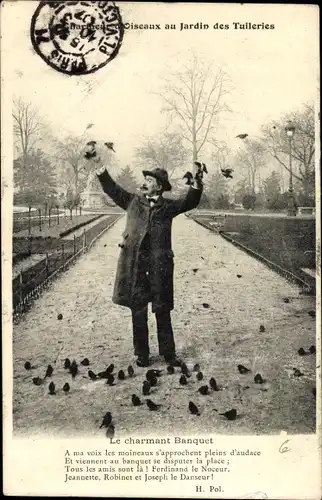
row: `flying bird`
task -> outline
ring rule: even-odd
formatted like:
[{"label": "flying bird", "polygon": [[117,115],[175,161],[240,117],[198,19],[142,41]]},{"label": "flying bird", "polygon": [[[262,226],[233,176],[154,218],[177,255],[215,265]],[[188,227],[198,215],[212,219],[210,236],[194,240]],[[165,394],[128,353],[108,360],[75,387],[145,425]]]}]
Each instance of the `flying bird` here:
[{"label": "flying bird", "polygon": [[242,278],[242,275],[238,274],[237,273],[237,278]]},{"label": "flying bird", "polygon": [[251,370],[244,366],[240,364],[237,366],[239,373],[244,374],[251,372]]},{"label": "flying bird", "polygon": [[84,358],[81,362],[82,365],[85,366],[89,366],[90,362],[89,362],[88,358]]},{"label": "flying bird", "polygon": [[249,136],[248,135],[247,133],[242,133],[244,134],[239,134],[235,137],[237,138],[244,139]]},{"label": "flying bird", "polygon": [[195,274],[199,269],[198,268],[193,268],[192,270]]},{"label": "flying bird", "polygon": [[142,404],[141,400],[140,399],[137,395],[133,394],[132,395],[131,399],[133,406],[138,406]]},{"label": "flying bird", "polygon": [[198,390],[200,394],[204,395],[208,395],[209,393],[209,389],[208,385],[203,385],[205,386],[201,386]]},{"label": "flying bird", "polygon": [[225,416],[228,420],[235,420],[237,416],[237,411],[236,409],[232,409],[223,413],[219,413],[219,415]]},{"label": "flying bird", "polygon": [[187,377],[189,378],[191,375],[186,364],[187,363],[182,363],[181,368],[181,373]]},{"label": "flying bird", "polygon": [[104,143],[106,147],[114,152],[115,152],[114,147],[114,143],[112,142],[108,142]]},{"label": "flying bird", "polygon": [[55,385],[54,382],[51,382],[49,385],[49,394],[52,395],[56,395],[55,389]]},{"label": "flying bird", "polygon": [[93,123],[89,123],[86,128],[86,130],[87,130],[93,127],[94,124]]},{"label": "flying bird", "polygon": [[65,369],[69,369],[71,365],[71,362],[69,358],[66,358],[64,362],[64,367]]},{"label": "flying bird", "polygon": [[221,169],[221,171],[224,177],[233,179],[232,172],[235,171],[231,168],[224,168],[226,169]]},{"label": "flying bird", "polygon": [[28,361],[26,361],[24,365],[24,367],[26,370],[30,370],[31,368],[31,363]]},{"label": "flying bird", "polygon": [[190,413],[194,414],[192,415],[196,415],[200,416],[200,413],[198,407],[191,401],[190,401],[188,406],[189,408]]},{"label": "flying bird", "polygon": [[105,427],[107,427],[111,424],[112,420],[112,416],[111,412],[107,412],[104,416],[102,422],[100,426],[100,428]]},{"label": "flying bird", "polygon": [[135,372],[134,373],[134,369],[133,366],[130,365],[127,370],[128,372],[129,377],[133,377]]},{"label": "flying bird", "polygon": [[67,394],[68,393],[70,389],[70,385],[67,383],[65,383],[63,387],[63,391]]},{"label": "flying bird", "polygon": [[49,364],[46,371],[45,377],[51,377],[53,373],[53,367]]},{"label": "flying bird", "polygon": [[88,370],[88,375],[90,379],[94,381],[95,380],[97,379],[97,375],[91,370]]},{"label": "flying bird", "polygon": [[156,411],[162,406],[159,404],[157,404],[152,401],[153,400],[147,399],[146,402],[148,407],[150,411]]}]

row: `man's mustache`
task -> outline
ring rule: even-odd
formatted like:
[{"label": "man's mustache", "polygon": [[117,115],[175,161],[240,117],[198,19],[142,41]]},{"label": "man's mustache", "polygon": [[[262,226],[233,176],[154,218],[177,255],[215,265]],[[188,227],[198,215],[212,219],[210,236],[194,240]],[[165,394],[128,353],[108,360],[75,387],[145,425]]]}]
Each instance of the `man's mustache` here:
[{"label": "man's mustache", "polygon": [[143,185],[139,188],[142,190],[148,190],[147,186],[145,185]]}]

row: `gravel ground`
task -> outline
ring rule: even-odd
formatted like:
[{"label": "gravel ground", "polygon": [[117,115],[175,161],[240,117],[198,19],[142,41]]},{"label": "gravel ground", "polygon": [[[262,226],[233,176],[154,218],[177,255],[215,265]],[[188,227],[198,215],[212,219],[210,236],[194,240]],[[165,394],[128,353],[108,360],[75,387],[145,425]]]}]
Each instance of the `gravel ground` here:
[{"label": "gravel ground", "polygon": [[[192,374],[186,387],[179,386],[179,373],[169,375],[165,372],[156,388],[152,389],[151,400],[163,404],[159,412],[149,412],[146,406],[131,407],[131,393],[140,395],[145,369],[135,367],[135,376],[109,388],[102,380],[93,383],[87,376],[87,368],[81,366],[79,375],[73,380],[63,367],[64,358],[69,357],[78,361],[87,356],[94,372],[102,371],[112,361],[116,370],[125,369],[136,360],[133,355],[130,310],[111,303],[120,236],[125,224],[124,217],[101,237],[94,247],[52,285],[13,330],[14,381],[13,410],[15,435],[92,436],[105,435],[98,427],[106,411],[112,411],[117,437],[128,435],[166,434],[170,431],[181,435],[198,433],[229,434],[273,434],[285,431],[291,434],[315,432],[315,402],[311,391],[315,384],[315,355],[299,357],[297,350],[301,347],[308,348],[315,343],[315,321],[307,312],[315,308],[315,298],[299,295],[299,289],[220,237],[183,216],[175,219],[173,229],[173,244],[175,256],[175,308],[172,315],[178,354],[190,366],[199,362],[205,378],[200,384]],[[150,315],[151,354],[154,358],[154,367],[167,368],[158,356],[154,316]],[[199,386],[207,383],[212,375],[223,389],[204,397],[197,392]],[[32,382],[32,377],[44,375],[48,362],[54,365],[54,375],[38,388]],[[235,421],[228,421],[219,413],[235,407],[240,415]],[[200,417],[190,415],[187,409],[190,399],[197,404],[201,413]],[[239,362],[251,369],[252,373],[242,376],[237,369]],[[56,396],[48,396],[48,385],[51,380],[57,385]],[[267,382],[263,385],[253,384],[255,373],[260,373]],[[71,386],[70,394],[65,395],[61,388],[67,380]],[[35,368],[29,372],[24,369],[25,360],[30,360]],[[304,373],[300,378],[292,376],[295,367]],[[64,314],[61,322],[56,318],[59,313]],[[265,325],[265,331],[260,333],[260,325]]]}]

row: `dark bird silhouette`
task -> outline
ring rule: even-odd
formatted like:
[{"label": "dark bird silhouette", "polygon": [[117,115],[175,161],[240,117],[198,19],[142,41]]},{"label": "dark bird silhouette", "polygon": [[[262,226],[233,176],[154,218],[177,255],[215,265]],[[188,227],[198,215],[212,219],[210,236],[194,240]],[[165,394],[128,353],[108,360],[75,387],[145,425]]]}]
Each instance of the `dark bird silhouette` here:
[{"label": "dark bird silhouette", "polygon": [[147,374],[149,377],[151,373],[151,376],[161,377],[162,373],[162,370],[155,369],[151,369],[147,371]]},{"label": "dark bird silhouette", "polygon": [[192,270],[195,274],[199,269],[198,268],[193,268]]},{"label": "dark bird silhouette", "polygon": [[284,304],[285,303],[289,303],[290,302],[289,298],[285,297],[283,299]]},{"label": "dark bird silhouette", "polygon": [[200,371],[199,371],[196,376],[197,380],[199,381],[203,380],[203,373]]},{"label": "dark bird silhouette", "polygon": [[94,124],[93,123],[89,123],[86,128],[86,130],[92,128]]},{"label": "dark bird silhouette", "polygon": [[69,369],[71,365],[71,362],[69,358],[66,358],[64,362],[64,367],[65,369]]},{"label": "dark bird silhouette", "polygon": [[208,385],[203,385],[205,386],[201,386],[198,390],[200,394],[204,395],[208,395],[209,393],[209,389]]},{"label": "dark bird silhouette", "polygon": [[213,377],[209,380],[209,384],[211,388],[215,391],[219,391],[219,389],[216,381]]},{"label": "dark bird silhouette", "polygon": [[63,387],[63,391],[67,394],[69,392],[70,388],[70,387],[69,383],[65,383]]},{"label": "dark bird silhouette", "polygon": [[89,160],[95,157],[96,157],[97,154],[96,151],[86,151],[84,154],[85,159]]},{"label": "dark bird silhouette", "polygon": [[181,368],[181,373],[187,377],[187,378],[191,377],[191,375],[186,364],[187,363],[182,363]]},{"label": "dark bird silhouette", "polygon": [[109,374],[108,373],[107,378],[106,384],[111,386],[115,385],[114,382],[115,378],[113,374]]},{"label": "dark bird silhouette", "polygon": [[236,409],[232,409],[223,413],[219,413],[219,415],[225,416],[228,420],[235,420],[237,416],[237,412]]},{"label": "dark bird silhouette", "polygon": [[77,364],[75,360],[73,360],[71,364],[70,369],[69,369],[71,374],[74,379],[75,377],[76,376],[78,372],[78,368]]},{"label": "dark bird silhouette", "polygon": [[88,375],[90,379],[94,381],[95,380],[97,379],[97,375],[91,370],[88,370]]},{"label": "dark bird silhouette", "polygon": [[115,152],[114,147],[114,143],[112,142],[108,142],[104,143],[106,147],[114,152]]},{"label": "dark bird silhouette", "polygon": [[135,373],[134,370],[133,366],[129,365],[131,366],[128,366],[128,369],[127,369],[129,377],[133,377]]},{"label": "dark bird silhouette", "polygon": [[88,142],[87,143],[86,145],[91,147],[95,147],[97,143],[97,142],[93,140]]},{"label": "dark bird silhouette", "polygon": [[113,438],[115,434],[115,428],[113,424],[109,425],[106,431],[106,437]]},{"label": "dark bird silhouette", "polygon": [[105,371],[107,370],[104,370],[100,372],[97,375],[97,377],[101,379],[105,379],[108,378],[109,374]]},{"label": "dark bird silhouette", "polygon": [[108,411],[104,416],[102,422],[100,426],[100,428],[104,427],[108,427],[111,424],[112,420],[112,416],[111,412]]},{"label": "dark bird silhouette", "polygon": [[150,411],[156,411],[162,406],[159,404],[157,404],[152,401],[153,400],[147,399],[146,402],[148,407]]},{"label": "dark bird silhouette", "polygon": [[173,366],[172,365],[168,365],[170,366],[167,366],[167,372],[170,374],[174,374],[175,370]]},{"label": "dark bird silhouette", "polygon": [[185,375],[181,375],[179,381],[180,385],[187,385],[187,380]]},{"label": "dark bird silhouette", "polygon": [[57,317],[58,320],[62,320],[63,318],[63,316],[60,312]]},{"label": "dark bird silhouette", "polygon": [[204,308],[209,308],[210,307],[208,303],[204,303],[202,304]]},{"label": "dark bird silhouette", "polygon": [[125,372],[123,370],[119,370],[118,375],[118,379],[120,380],[124,380],[125,378]]},{"label": "dark bird silhouette", "polygon": [[88,358],[84,358],[81,362],[82,365],[85,366],[89,366],[90,363]]},{"label": "dark bird silhouette", "polygon": [[32,379],[32,380],[34,384],[34,385],[39,386],[42,384],[43,380],[39,377],[36,377]]},{"label": "dark bird silhouette", "polygon": [[222,173],[225,178],[229,178],[233,179],[232,173],[234,170],[230,168],[224,168],[226,169],[221,169],[221,171]]},{"label": "dark bird silhouette", "polygon": [[114,370],[114,365],[113,363],[109,365],[106,370],[106,373],[111,374]]},{"label": "dark bird silhouette", "polygon": [[312,354],[316,354],[316,348],[313,344],[311,347],[310,345],[309,352]]},{"label": "dark bird silhouette", "polygon": [[239,134],[235,137],[237,138],[244,139],[249,136],[248,135],[247,133],[242,133],[244,134]]},{"label": "dark bird silhouette", "polygon": [[294,377],[300,377],[304,375],[299,369],[295,368],[293,368],[293,370],[294,374],[293,372]]},{"label": "dark bird silhouette", "polygon": [[260,332],[265,332],[265,326],[264,325],[260,325]]},{"label": "dark bird silhouette", "polygon": [[142,403],[140,399],[137,395],[134,394],[133,393],[131,398],[133,406],[138,406],[142,404]]},{"label": "dark bird silhouette", "polygon": [[55,390],[55,386],[54,382],[51,382],[49,385],[48,390],[49,388],[49,393],[50,395],[54,395],[56,394]]},{"label": "dark bird silhouette", "polygon": [[316,316],[316,311],[315,310],[312,310],[308,311],[308,314],[313,318],[317,317]]},{"label": "dark bird silhouette", "polygon": [[188,406],[189,408],[190,413],[194,414],[192,415],[196,415],[200,416],[200,413],[198,407],[191,401],[190,401]]},{"label": "dark bird silhouette", "polygon": [[143,382],[142,389],[143,395],[146,396],[150,394],[151,385],[149,381],[147,381],[147,380]]},{"label": "dark bird silhouette", "polygon": [[183,177],[183,179],[187,179],[185,184],[188,185],[192,185],[193,183],[193,174],[189,171],[187,171]]},{"label": "dark bird silhouette", "polygon": [[197,363],[193,366],[193,370],[191,371],[198,372],[200,371],[200,365],[201,364]]},{"label": "dark bird silhouette", "polygon": [[313,393],[314,398],[316,398],[316,388],[315,386],[312,390],[312,395]]},{"label": "dark bird silhouette", "polygon": [[298,354],[302,356],[307,354],[305,350],[304,351],[304,347],[303,349],[302,347],[298,349]]},{"label": "dark bird silhouette", "polygon": [[239,373],[243,374],[250,373],[251,371],[251,370],[244,366],[240,364],[237,366]]},{"label": "dark bird silhouette", "polygon": [[242,275],[238,274],[237,273],[237,278],[242,278]]},{"label": "dark bird silhouette", "polygon": [[30,370],[31,368],[31,363],[28,361],[26,361],[24,365],[24,367],[26,370]]},{"label": "dark bird silhouette", "polygon": [[254,382],[257,384],[262,384],[264,383],[264,379],[262,378],[261,374],[256,374],[254,378]]},{"label": "dark bird silhouette", "polygon": [[46,371],[45,377],[51,377],[53,373],[53,367],[49,364]]}]

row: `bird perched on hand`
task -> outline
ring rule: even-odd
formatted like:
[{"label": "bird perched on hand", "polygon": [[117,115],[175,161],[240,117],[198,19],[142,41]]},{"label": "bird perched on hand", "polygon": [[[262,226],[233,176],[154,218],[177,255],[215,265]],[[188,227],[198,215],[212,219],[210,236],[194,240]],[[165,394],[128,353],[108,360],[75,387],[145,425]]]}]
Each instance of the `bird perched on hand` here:
[{"label": "bird perched on hand", "polygon": [[209,384],[211,388],[215,391],[219,391],[219,389],[216,381],[213,377],[209,380]]},{"label": "bird perched on hand", "polygon": [[132,395],[131,399],[133,406],[138,406],[142,404],[141,400],[140,399],[137,395],[133,394]]},{"label": "bird perched on hand", "polygon": [[193,174],[189,171],[187,171],[183,177],[183,179],[187,179],[185,184],[188,185],[192,185],[193,183]]},{"label": "bird perched on hand", "polygon": [[95,380],[97,379],[97,375],[91,370],[89,370],[88,373],[89,378],[94,381]]},{"label": "bird perched on hand", "polygon": [[129,377],[133,377],[135,372],[134,373],[134,369],[133,366],[130,365],[127,370],[128,372]]},{"label": "bird perched on hand", "polygon": [[181,375],[180,379],[179,380],[180,385],[187,385],[187,380],[185,375]]},{"label": "bird perched on hand", "polygon": [[236,409],[232,409],[223,413],[219,413],[219,415],[225,416],[228,420],[235,420],[237,416],[237,411]]},{"label": "bird perched on hand", "polygon": [[241,133],[243,134],[239,134],[235,137],[237,138],[244,139],[249,136],[248,135],[247,133]]},{"label": "bird perched on hand", "polygon": [[198,390],[200,394],[204,395],[208,395],[209,393],[209,389],[208,385],[203,385],[205,386],[201,386]]},{"label": "bird perched on hand", "polygon": [[26,361],[24,365],[24,367],[26,370],[30,370],[31,368],[31,363],[28,361]]},{"label": "bird perched on hand", "polygon": [[203,178],[203,174],[206,173],[207,175],[208,171],[205,164],[197,161],[195,161],[194,164],[197,168],[196,174],[195,175],[195,179],[201,182]]},{"label": "bird perched on hand", "polygon": [[88,358],[84,358],[81,362],[82,365],[85,366],[89,366],[90,362],[89,362]]},{"label": "bird perched on hand", "polygon": [[110,425],[109,425],[106,431],[106,437],[108,437],[113,438],[115,434],[115,428],[113,424],[112,424]]},{"label": "bird perched on hand", "polygon": [[97,156],[96,149],[96,141],[89,141],[86,145],[86,150],[84,154],[84,157],[88,160],[89,160],[96,157]]},{"label": "bird perched on hand", "polygon": [[244,374],[251,372],[251,370],[240,364],[237,366],[239,373]]},{"label": "bird perched on hand", "polygon": [[49,385],[48,390],[49,388],[49,394],[52,395],[56,395],[55,389],[55,385],[54,382],[51,382]]},{"label": "bird perched on hand", "polygon": [[221,171],[224,177],[233,179],[232,172],[235,171],[231,168],[224,168],[226,169],[221,169]]},{"label": "bird perched on hand", "polygon": [[143,382],[142,389],[143,395],[145,396],[150,394],[151,385],[150,382],[146,380],[146,381]]},{"label": "bird perched on hand", "polygon": [[70,387],[69,383],[65,383],[63,387],[63,391],[67,394],[69,392],[70,388]]},{"label": "bird perched on hand", "polygon": [[192,413],[194,415],[200,416],[200,413],[198,407],[191,401],[190,401],[188,406],[190,413]]},{"label": "bird perched on hand", "polygon": [[200,371],[199,371],[196,376],[197,380],[199,381],[203,380],[203,373]]},{"label": "bird perched on hand", "polygon": [[77,364],[75,360],[73,360],[71,364],[70,369],[69,369],[71,374],[74,379],[75,377],[76,376],[78,372],[78,368]]},{"label": "bird perched on hand", "polygon": [[53,373],[53,367],[49,364],[46,371],[45,377],[51,377]]},{"label": "bird perched on hand", "polygon": [[157,404],[152,401],[153,400],[147,399],[146,402],[148,407],[150,411],[157,411],[161,406],[161,404]]},{"label": "bird perched on hand", "polygon": [[108,411],[104,416],[102,422],[100,426],[100,428],[104,427],[108,427],[111,424],[112,420],[112,416],[111,412]]},{"label": "bird perched on hand", "polygon": [[119,370],[118,375],[118,379],[120,380],[124,380],[125,378],[125,374],[123,370]]},{"label": "bird perched on hand", "polygon": [[114,147],[114,143],[112,142],[105,142],[104,144],[106,147],[114,152],[115,152]]},{"label": "bird perched on hand", "polygon": [[71,365],[71,362],[69,358],[66,358],[64,362],[64,369],[69,369]]}]

